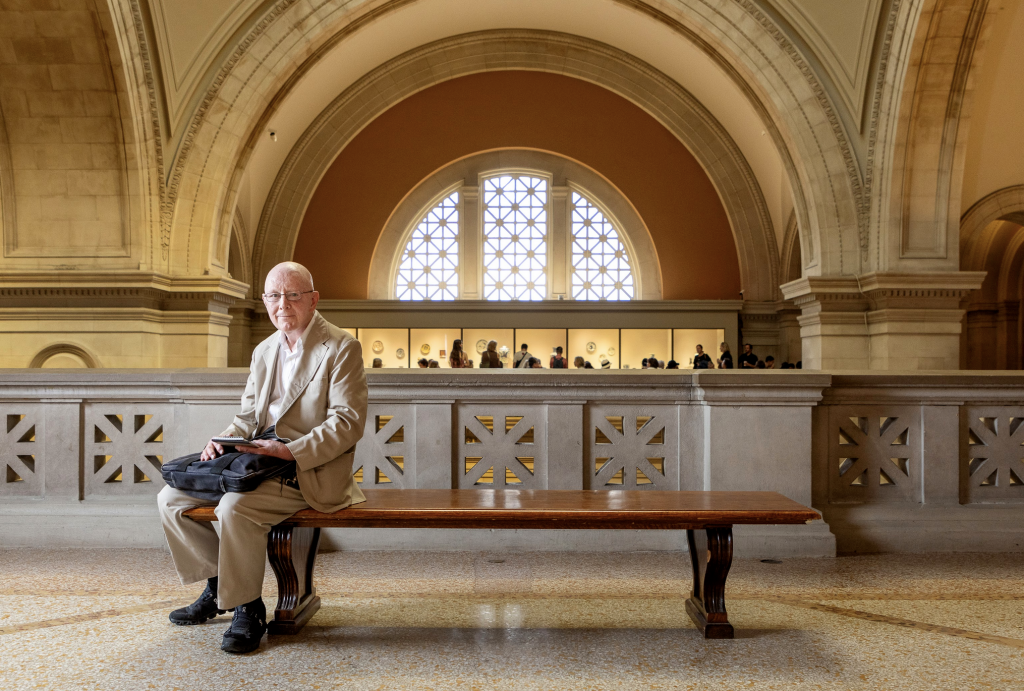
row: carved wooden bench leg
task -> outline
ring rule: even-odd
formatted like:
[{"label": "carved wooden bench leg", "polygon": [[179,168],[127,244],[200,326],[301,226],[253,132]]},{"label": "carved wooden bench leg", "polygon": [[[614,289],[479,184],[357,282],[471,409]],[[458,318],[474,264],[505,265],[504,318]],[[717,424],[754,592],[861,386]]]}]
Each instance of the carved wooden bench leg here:
[{"label": "carved wooden bench leg", "polygon": [[320,608],[320,600],[313,585],[313,573],[320,535],[320,528],[313,528],[279,525],[272,528],[268,540],[268,557],[277,579],[279,592],[273,620],[268,623],[268,633],[273,634],[296,634]]},{"label": "carved wooden bench leg", "polygon": [[734,637],[734,628],[728,621],[724,598],[724,589],[732,558],[732,526],[721,526],[695,530],[687,530],[687,538],[693,569],[694,582],[692,595],[686,602],[687,613],[707,639],[730,639]]}]

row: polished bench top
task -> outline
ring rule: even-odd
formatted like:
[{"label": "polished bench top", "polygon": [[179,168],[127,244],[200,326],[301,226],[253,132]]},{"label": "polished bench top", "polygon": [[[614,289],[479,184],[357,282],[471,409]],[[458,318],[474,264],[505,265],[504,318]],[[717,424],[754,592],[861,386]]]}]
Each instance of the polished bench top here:
[{"label": "polished bench top", "polygon": [[[515,490],[469,489],[455,490],[426,489],[369,489],[364,491],[366,501],[331,514],[308,509],[297,512],[282,525],[329,527],[579,529],[690,529],[718,525],[755,524],[800,524],[820,519],[818,512],[774,492],[735,491]],[[186,515],[197,521],[217,521],[212,506],[187,510]]]}]

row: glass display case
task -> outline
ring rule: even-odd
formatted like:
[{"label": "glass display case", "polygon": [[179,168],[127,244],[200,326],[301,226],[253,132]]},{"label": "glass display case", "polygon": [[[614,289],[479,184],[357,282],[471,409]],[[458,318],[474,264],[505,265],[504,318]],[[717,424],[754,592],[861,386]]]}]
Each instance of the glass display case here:
[{"label": "glass display case", "polygon": [[672,332],[670,329],[621,329],[621,364],[624,369],[627,364],[629,369],[642,369],[642,360],[653,355],[660,361],[666,362],[671,359]]},{"label": "glass display case", "polygon": [[[410,367],[418,367],[418,361],[422,358],[438,361],[440,368],[449,368],[449,358],[453,342],[462,337],[462,330],[458,328],[436,329],[419,329],[415,328],[410,330],[410,342],[411,346],[410,361]],[[472,353],[470,359],[478,360]]]},{"label": "glass display case", "polygon": [[399,328],[360,328],[356,335],[362,346],[363,359],[365,367],[372,367],[373,358],[380,358],[384,368],[409,368],[409,329]]},{"label": "glass display case", "polygon": [[[567,345],[567,331],[563,329],[515,329],[515,342],[516,353],[523,343],[528,344],[528,351],[535,357],[540,359],[542,367],[548,368],[556,347],[561,346],[563,350],[563,356],[566,355]],[[567,364],[572,364],[570,359]]]},{"label": "glass display case", "polygon": [[[474,368],[479,367],[480,355],[486,348],[487,342],[494,339],[498,344],[499,353],[504,348],[506,353],[510,353],[518,346],[513,343],[514,335],[512,328],[467,328],[462,330],[464,346],[474,363]],[[504,367],[509,367],[510,358],[506,357],[503,361]]]},{"label": "glass display case", "polygon": [[[725,339],[725,329],[597,329],[429,328],[361,328],[345,330],[356,336],[362,345],[365,366],[370,368],[375,357],[381,358],[384,368],[415,368],[419,358],[435,359],[441,368],[449,368],[448,356],[455,339],[463,338],[463,348],[476,369],[479,365],[480,356],[489,340],[497,341],[499,354],[506,353],[502,360],[505,368],[510,368],[515,354],[525,342],[530,353],[541,360],[542,367],[548,368],[556,347],[561,345],[569,369],[573,369],[576,355],[591,363],[595,369],[601,369],[604,362],[608,362],[608,369],[642,369],[642,360],[653,355],[660,361],[677,360],[680,369],[692,369],[697,344],[701,344],[714,362],[719,357],[719,346]],[[733,347],[734,359],[738,351]]]},{"label": "glass display case", "polygon": [[[725,331],[721,329],[675,329],[673,335],[674,345],[672,358],[679,362],[680,369],[692,369],[697,344],[701,344],[705,352],[711,357],[713,366],[717,367],[717,360],[719,356],[719,345],[725,340]],[[733,358],[737,357],[734,351]]]},{"label": "glass display case", "polygon": [[595,369],[602,369],[602,360],[607,360],[610,364],[610,369],[618,369],[620,360],[619,355],[619,329],[568,329],[568,357],[571,368],[574,358],[579,356],[590,362]]}]

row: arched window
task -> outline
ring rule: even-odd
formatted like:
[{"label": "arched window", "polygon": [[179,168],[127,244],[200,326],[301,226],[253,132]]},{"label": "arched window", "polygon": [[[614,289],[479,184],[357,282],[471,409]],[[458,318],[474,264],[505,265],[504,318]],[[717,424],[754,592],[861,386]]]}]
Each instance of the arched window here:
[{"label": "arched window", "polygon": [[634,284],[629,255],[614,226],[593,203],[577,191],[573,191],[571,228],[572,236],[572,299],[577,300],[631,300],[635,296]]},{"label": "arched window", "polygon": [[459,191],[452,193],[430,210],[415,228],[403,252],[396,279],[396,297],[400,300],[456,300],[459,295]]},{"label": "arched window", "polygon": [[511,155],[506,152],[487,152],[442,169],[413,189],[393,213],[381,236],[370,273],[369,292],[373,298],[412,301],[484,300],[489,301],[541,301],[545,300],[614,301],[661,299],[657,257],[644,221],[617,188],[582,165],[541,152],[528,151]]},{"label": "arched window", "polygon": [[522,175],[501,175],[485,179],[483,183],[483,297],[488,300],[544,300],[547,296],[547,220],[548,188],[547,181],[541,178]]}]

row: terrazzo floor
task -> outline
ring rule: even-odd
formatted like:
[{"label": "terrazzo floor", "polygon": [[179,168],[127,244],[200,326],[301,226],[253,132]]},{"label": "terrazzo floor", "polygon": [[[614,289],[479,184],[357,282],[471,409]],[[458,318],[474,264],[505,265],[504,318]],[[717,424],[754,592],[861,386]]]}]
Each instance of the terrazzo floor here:
[{"label": "terrazzo floor", "polygon": [[[779,564],[737,559],[727,582],[727,606],[738,637],[730,641],[704,641],[683,611],[690,576],[687,554],[603,553],[334,552],[319,556],[316,581],[324,606],[302,633],[293,637],[267,637],[258,653],[245,656],[223,654],[218,647],[230,615],[198,627],[175,627],[167,621],[167,611],[192,601],[201,588],[178,586],[168,554],[157,550],[0,550],[0,689],[541,689],[1003,689],[1024,690],[1024,555],[896,555],[786,560]],[[264,598],[271,608],[276,598],[274,578],[268,570]]]}]

